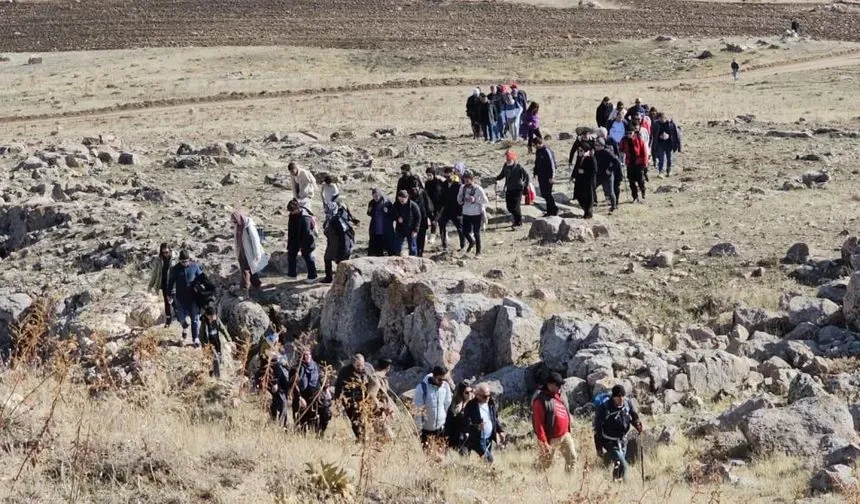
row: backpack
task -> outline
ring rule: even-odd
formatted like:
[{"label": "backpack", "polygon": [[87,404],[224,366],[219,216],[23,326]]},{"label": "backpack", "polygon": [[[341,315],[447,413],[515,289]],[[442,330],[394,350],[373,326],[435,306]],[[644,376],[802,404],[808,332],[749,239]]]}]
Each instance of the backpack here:
[{"label": "backpack", "polygon": [[603,405],[610,400],[611,396],[608,392],[602,392],[593,398],[592,403],[595,408],[598,408]]}]

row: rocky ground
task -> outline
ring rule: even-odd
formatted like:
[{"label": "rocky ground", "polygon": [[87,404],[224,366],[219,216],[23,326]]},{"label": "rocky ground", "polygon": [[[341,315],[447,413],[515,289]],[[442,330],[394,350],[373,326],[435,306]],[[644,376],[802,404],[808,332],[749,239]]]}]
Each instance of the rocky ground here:
[{"label": "rocky ground", "polygon": [[[615,215],[600,206],[591,222],[569,200],[570,184],[557,185],[562,217],[542,219],[541,203],[525,209],[526,227],[512,232],[492,184],[507,145],[485,145],[462,135],[460,90],[442,82],[419,90],[397,87],[192,103],[194,92],[207,96],[202,78],[180,101],[112,111],[111,90],[93,92],[92,102],[68,118],[44,105],[73,99],[64,80],[38,77],[40,100],[11,89],[16,105],[0,132],[0,346],[18,348],[18,359],[0,374],[0,432],[7,502],[162,502],[319,501],[335,498],[315,468],[305,475],[302,463],[338,462],[354,492],[373,502],[507,502],[521,500],[588,502],[659,497],[666,501],[857,502],[858,355],[860,351],[860,251],[856,209],[860,121],[855,94],[858,69],[852,53],[823,53],[818,59],[807,53],[745,73],[738,86],[717,75],[643,82],[544,83],[528,89],[546,110],[544,125],[559,159],[566,158],[571,130],[591,120],[596,100],[606,94],[628,100],[637,95],[671,113],[683,128],[684,147],[671,178],[659,179],[652,169],[647,205],[632,205],[626,192]],[[265,398],[242,387],[242,362],[268,325],[271,311],[286,322],[291,340],[314,343],[317,357],[334,365],[355,351],[395,359],[392,388],[408,402],[408,392],[427,368],[444,363],[456,377],[487,381],[504,406],[513,441],[492,470],[451,458],[434,467],[439,478],[431,477],[410,433],[407,413],[398,422],[398,440],[371,457],[351,445],[345,424],[337,419],[327,440],[286,437],[265,423]],[[309,285],[285,278],[286,203],[290,196],[286,164],[293,160],[320,178],[332,174],[360,219],[372,186],[392,190],[402,162],[419,172],[465,160],[492,198],[483,258],[443,252],[435,240],[424,258],[365,259],[366,221],[359,225],[357,258],[340,266],[333,286]],[[203,351],[176,345],[177,329],[163,329],[160,299],[144,291],[150,262],[162,240],[189,250],[219,287],[218,310],[237,342],[228,349],[223,379],[209,379]],[[590,397],[623,382],[646,415],[646,485],[611,488],[589,452]],[[583,457],[574,480],[554,473],[550,485],[535,485],[530,468],[534,448],[522,408],[540,367],[561,371]],[[261,292],[247,300],[239,291],[229,214],[242,207],[265,229],[265,249],[273,256]],[[93,6],[18,3],[0,6],[13,30],[38,5],[65,10],[50,38]],[[745,5],[744,22],[732,29],[754,34],[799,6]],[[147,42],[145,30],[120,42],[86,38],[86,28],[62,39],[76,49]],[[154,20],[175,8],[209,17],[226,10],[193,11],[179,4],[143,5],[135,13]],[[348,9],[371,24],[377,5],[334,3],[329,22]],[[444,4],[452,15],[499,9],[499,3]],[[34,48],[45,32],[23,30],[11,49]],[[687,15],[729,8],[719,4],[678,3]],[[660,68],[653,39],[641,43],[646,66]],[[103,53],[118,67],[137,64],[133,52]],[[411,3],[394,13],[437,12],[439,4]],[[290,16],[316,16],[305,3],[288,6]],[[772,50],[750,38],[745,57]],[[840,24],[816,25],[818,12],[805,19],[812,29],[839,29]],[[790,53],[805,42],[772,40]],[[215,20],[203,38],[225,36]],[[112,4],[106,15],[122,15],[127,7]],[[559,11],[562,20],[585,15],[579,11]],[[523,162],[532,167],[523,145],[515,144]],[[355,45],[374,44],[342,31]],[[3,78],[34,67],[15,65]],[[653,12],[648,2],[626,10]],[[143,69],[131,79],[144,85]],[[293,461],[283,464],[283,445]],[[661,63],[674,69],[675,55]]]}]

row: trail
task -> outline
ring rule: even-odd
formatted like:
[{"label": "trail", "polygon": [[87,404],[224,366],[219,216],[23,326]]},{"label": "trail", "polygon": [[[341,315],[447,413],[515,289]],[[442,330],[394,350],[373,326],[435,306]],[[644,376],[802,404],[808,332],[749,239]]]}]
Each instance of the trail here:
[{"label": "trail", "polygon": [[[451,78],[396,80],[379,83],[372,83],[343,86],[267,91],[255,93],[236,92],[205,96],[178,98],[168,98],[125,103],[98,108],[52,113],[0,117],[0,124],[35,123],[73,119],[103,118],[125,114],[130,111],[141,112],[164,112],[181,109],[190,106],[204,107],[228,104],[248,103],[259,104],[276,101],[288,96],[345,95],[381,91],[422,88],[427,89],[450,87],[474,86],[475,79]],[[860,48],[825,55],[741,68],[742,79],[746,82],[754,78],[790,73],[813,71],[860,65]],[[604,85],[631,84],[630,80],[623,79],[611,80],[584,80],[520,79],[522,85],[549,87],[583,88]],[[730,75],[727,71],[723,73],[695,78],[640,81],[640,87],[689,85],[728,81]]]}]

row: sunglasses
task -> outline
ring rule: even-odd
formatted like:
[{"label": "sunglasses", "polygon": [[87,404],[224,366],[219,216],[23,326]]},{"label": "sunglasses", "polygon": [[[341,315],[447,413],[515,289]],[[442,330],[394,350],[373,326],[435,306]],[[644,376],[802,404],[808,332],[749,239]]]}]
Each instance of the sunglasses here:
[{"label": "sunglasses", "polygon": [[470,389],[464,391],[464,394],[469,395],[474,393],[474,391]]}]

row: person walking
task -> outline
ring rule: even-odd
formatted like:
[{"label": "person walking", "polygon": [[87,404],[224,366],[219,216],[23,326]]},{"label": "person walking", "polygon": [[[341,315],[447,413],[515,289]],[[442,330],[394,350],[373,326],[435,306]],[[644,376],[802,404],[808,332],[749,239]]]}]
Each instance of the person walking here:
[{"label": "person walking", "polygon": [[320,283],[333,283],[333,265],[349,259],[355,244],[355,232],[352,226],[360,224],[359,220],[354,218],[350,211],[342,202],[340,196],[336,198],[328,204],[326,211],[326,219],[323,225],[324,234],[326,238],[326,247],[324,255],[324,264],[325,276]]},{"label": "person walking", "polygon": [[203,274],[203,270],[197,263],[192,261],[189,254],[186,250],[181,250],[178,263],[171,268],[169,278],[167,290],[170,294],[176,317],[182,328],[181,344],[185,341],[190,320],[191,335],[193,346],[199,347],[200,308],[195,290],[195,286]]},{"label": "person walking", "polygon": [[306,349],[302,351],[300,363],[290,371],[290,381],[292,385],[290,392],[291,405],[293,417],[296,427],[301,430],[306,431],[312,428],[320,437],[324,434],[331,416],[330,407],[326,408],[325,391],[323,386],[324,378],[318,363],[313,360],[310,350]]},{"label": "person walking", "polygon": [[481,228],[485,211],[488,204],[488,199],[483,188],[474,183],[474,176],[469,172],[465,172],[463,179],[463,183],[460,188],[457,199],[458,203],[462,208],[463,230],[464,235],[469,244],[466,253],[470,252],[474,248],[477,256],[481,255],[482,246],[481,239]]},{"label": "person walking", "polygon": [[597,108],[595,118],[597,127],[603,127],[608,128],[610,124],[610,119],[615,108],[610,99],[608,96],[603,98],[603,99]]},{"label": "person walking", "polygon": [[673,120],[663,113],[658,113],[657,120],[653,126],[651,141],[652,141],[652,152],[657,161],[658,174],[662,177],[664,170],[664,161],[666,177],[671,176],[672,162],[672,154],[681,151],[681,141],[678,129]]},{"label": "person walking", "polygon": [[597,172],[597,167],[594,155],[594,140],[588,135],[583,135],[578,142],[579,145],[573,145],[576,148],[575,159],[571,175],[571,181],[574,186],[573,194],[579,205],[583,209],[585,219],[591,219],[593,216],[593,208],[595,197],[595,184]]},{"label": "person walking", "polygon": [[454,449],[461,455],[466,455],[468,452],[467,442],[469,437],[469,427],[468,422],[464,414],[465,407],[474,396],[474,390],[467,381],[462,381],[457,386],[454,392],[452,403],[448,410],[445,427],[445,431],[448,441],[448,447]]},{"label": "person walking", "polygon": [[625,162],[627,167],[627,176],[631,189],[631,193],[634,203],[645,202],[645,171],[647,167],[648,158],[647,153],[647,148],[641,136],[636,132],[632,126],[629,126],[626,131],[626,135],[620,144],[619,148],[624,155]]},{"label": "person walking", "polygon": [[375,372],[373,366],[367,363],[363,354],[356,354],[350,363],[345,366],[339,371],[336,381],[333,400],[341,401],[345,412],[357,441],[363,442],[366,429],[367,421],[371,415],[371,406],[366,400],[369,396],[368,391]]},{"label": "person walking", "polygon": [[293,191],[293,199],[298,201],[299,205],[305,207],[309,207],[310,202],[314,195],[316,190],[316,180],[309,170],[300,167],[294,162],[290,162],[288,166],[288,170],[291,176]]},{"label": "person walking", "polygon": [[513,97],[510,92],[504,93],[504,100],[502,106],[504,121],[504,131],[510,134],[512,142],[516,142],[519,138],[519,122],[523,110],[517,101]]},{"label": "person walking", "polygon": [[414,393],[414,403],[417,413],[415,417],[416,423],[421,433],[420,437],[421,443],[426,451],[434,453],[441,447],[444,454],[444,447],[447,443],[444,430],[448,409],[452,402],[452,392],[447,380],[448,370],[441,366],[436,366],[421,381],[416,387]]},{"label": "person walking", "polygon": [[571,423],[570,415],[567,406],[561,398],[560,391],[565,381],[558,372],[552,372],[532,402],[532,422],[534,431],[538,441],[540,453],[537,466],[545,471],[551,467],[555,453],[560,450],[565,461],[565,472],[570,473],[574,470],[577,457],[574,441],[570,433]]},{"label": "person walking", "polygon": [[417,186],[413,186],[409,193],[410,200],[418,205],[420,213],[418,232],[416,239],[416,248],[418,257],[423,257],[428,233],[432,222],[434,210],[433,202],[431,200],[425,189]]},{"label": "person walking", "polygon": [[606,200],[610,207],[610,213],[614,212],[617,208],[618,202],[618,196],[616,189],[615,177],[621,174],[621,166],[620,162],[610,150],[606,146],[606,140],[603,138],[598,138],[595,142],[595,151],[594,155],[597,168],[597,182],[603,189]]},{"label": "person walking", "polygon": [[540,117],[539,113],[540,107],[537,102],[532,102],[525,113],[523,119],[523,127],[525,132],[525,136],[527,140],[528,153],[532,154],[536,138],[542,138],[542,134],[540,130]]},{"label": "person walking", "polygon": [[493,444],[498,443],[503,443],[506,435],[499,419],[498,409],[495,402],[491,397],[490,388],[485,382],[476,386],[474,397],[466,406],[464,410],[464,417],[469,428],[467,442],[468,447],[489,463],[494,463]]},{"label": "person walking", "polygon": [[375,188],[371,190],[372,198],[368,205],[366,214],[370,217],[368,255],[372,257],[379,257],[383,256],[391,249],[394,238],[394,231],[393,204],[382,193],[380,189]]},{"label": "person walking", "polygon": [[505,87],[501,85],[496,87],[496,92],[493,101],[495,117],[496,143],[504,139],[506,133],[505,128],[505,116],[504,112],[505,104],[505,95],[507,91]]},{"label": "person walking", "polygon": [[396,193],[403,191],[409,192],[412,187],[419,187],[423,189],[423,184],[419,176],[412,173],[410,164],[404,164],[400,166],[401,174],[396,186]]},{"label": "person walking", "polygon": [[540,193],[546,202],[546,211],[545,216],[554,216],[558,215],[558,209],[553,194],[554,180],[557,168],[554,152],[547,146],[542,138],[536,138],[535,143],[536,151],[535,155],[534,176],[537,179]]},{"label": "person walking", "polygon": [[153,259],[148,287],[149,291],[161,293],[163,299],[165,316],[165,328],[169,327],[173,318],[173,312],[168,288],[170,272],[175,263],[175,258],[170,246],[166,243],[160,243],[158,256]]},{"label": "person walking", "polygon": [[621,188],[624,178],[623,162],[621,160],[621,154],[618,143],[613,138],[609,136],[606,128],[597,128],[597,138],[604,140],[606,150],[619,160],[616,170],[613,174],[613,182],[614,192],[616,199],[616,207],[621,194]]},{"label": "person walking", "polygon": [[409,256],[417,256],[417,237],[421,222],[421,212],[417,203],[409,199],[409,193],[405,190],[400,190],[397,195],[397,199],[392,208],[392,214],[395,221],[395,238],[390,255],[397,256],[401,255],[404,239],[407,244]]},{"label": "person walking", "polygon": [[395,434],[391,424],[396,410],[395,404],[392,398],[388,376],[393,362],[389,359],[383,358],[377,361],[375,368],[375,372],[368,388],[368,398],[371,404],[374,430],[376,434],[386,441],[393,441],[395,438]]},{"label": "person walking", "polygon": [[325,175],[320,190],[323,208],[328,208],[329,203],[333,201],[340,195],[338,186],[335,183],[331,175]]},{"label": "person walking", "polygon": [[625,398],[626,392],[622,385],[617,385],[612,388],[611,396],[598,406],[593,423],[594,439],[595,445],[598,455],[603,458],[605,463],[613,465],[613,477],[615,481],[624,480],[628,469],[626,452],[627,446],[627,435],[632,425],[639,433],[643,433],[643,426],[633,403]]},{"label": "person walking", "polygon": [[496,181],[505,180],[505,197],[507,210],[512,216],[513,221],[512,228],[516,228],[522,226],[521,202],[525,191],[529,183],[529,177],[526,171],[517,161],[517,155],[513,150],[508,150],[505,155],[506,160],[501,172],[496,178]]},{"label": "person walking", "polygon": [[434,237],[437,232],[438,221],[443,204],[444,186],[444,178],[437,176],[435,167],[431,166],[426,169],[425,188],[425,192],[430,200],[432,210],[430,214],[430,243],[433,243]]},{"label": "person walking", "polygon": [[246,290],[250,298],[250,288],[259,289],[262,285],[259,274],[268,264],[269,259],[263,249],[260,237],[255,223],[252,218],[237,210],[232,214],[231,219],[234,226],[235,248],[241,274],[241,289]]},{"label": "person walking", "polygon": [[476,140],[482,136],[482,123],[480,113],[481,113],[480,98],[481,93],[479,88],[475,88],[469,97],[466,102],[466,114],[469,119],[473,137]]},{"label": "person walking", "polygon": [[218,317],[216,309],[212,306],[206,306],[200,329],[201,343],[204,348],[211,345],[213,353],[213,361],[210,376],[218,378],[221,374],[222,354],[222,337],[228,341],[233,341],[222,322]]},{"label": "person walking", "polygon": [[740,67],[735,58],[733,58],[731,63],[731,67],[732,77],[734,81],[738,81],[739,77]]},{"label": "person walking", "polygon": [[306,207],[301,206],[296,199],[289,201],[287,208],[289,214],[287,238],[287,252],[288,268],[287,277],[292,278],[297,278],[297,257],[300,252],[306,265],[307,273],[307,283],[314,283],[317,278],[317,270],[313,255],[316,244],[316,234],[314,217]]},{"label": "person walking", "polygon": [[447,226],[450,221],[453,224],[458,234],[460,251],[463,251],[465,247],[465,238],[462,231],[462,207],[459,203],[458,198],[461,186],[459,182],[453,180],[455,170],[451,167],[445,167],[444,172],[445,183],[444,181],[442,198],[443,204],[439,219],[439,233],[441,238],[443,251],[447,251],[448,247]]}]

